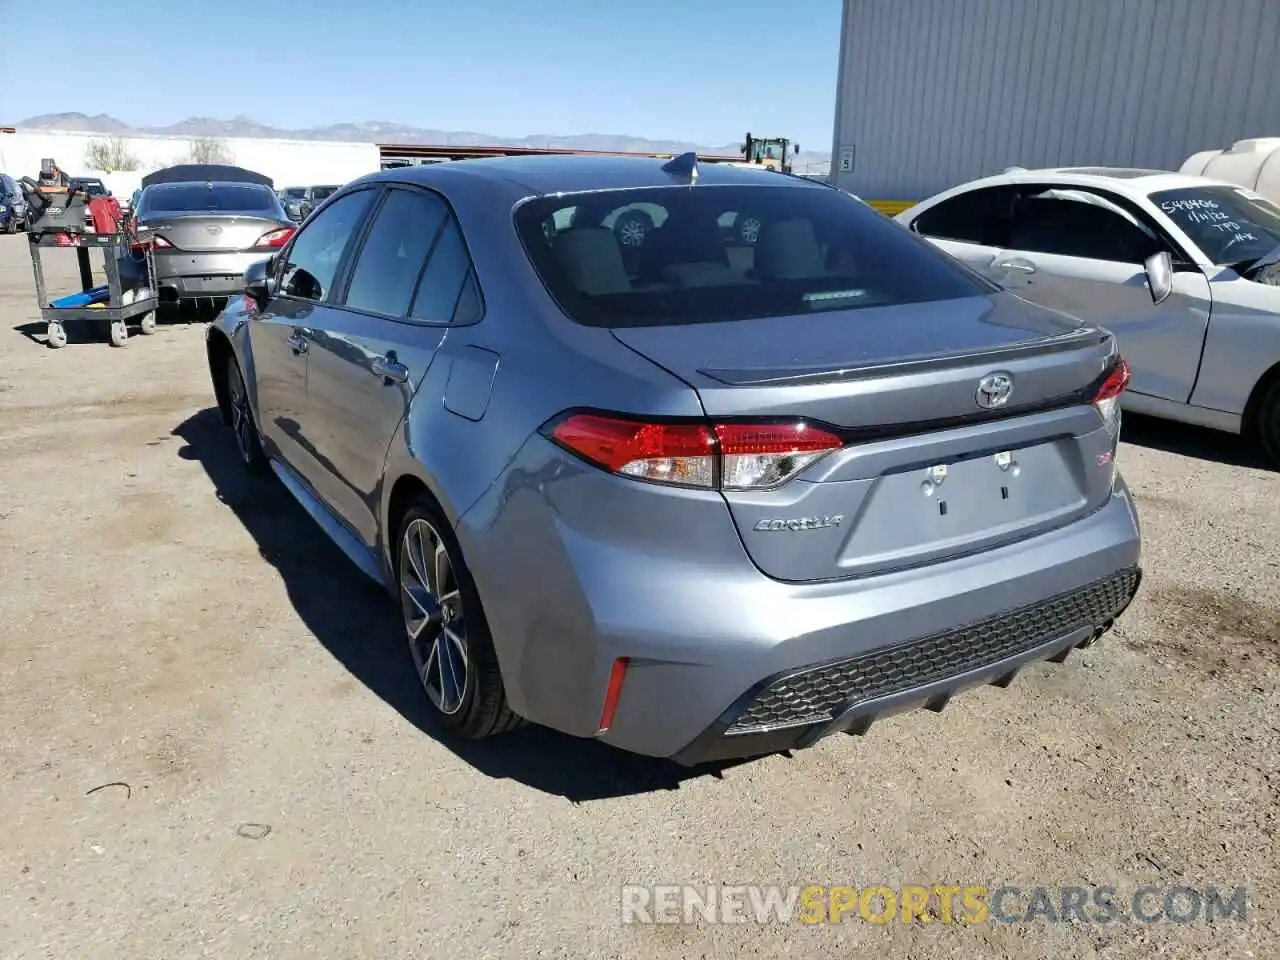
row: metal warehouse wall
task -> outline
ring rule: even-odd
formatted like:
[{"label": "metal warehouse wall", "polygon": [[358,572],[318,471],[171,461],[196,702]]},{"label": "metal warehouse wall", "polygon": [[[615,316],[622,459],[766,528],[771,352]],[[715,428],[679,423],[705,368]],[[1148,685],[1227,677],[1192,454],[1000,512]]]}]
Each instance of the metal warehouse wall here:
[{"label": "metal warehouse wall", "polygon": [[1013,166],[1118,165],[1176,169],[1195,151],[1224,148],[1240,138],[1280,135],[1280,0],[845,0],[832,169],[837,184],[868,199],[919,199],[955,184]]}]

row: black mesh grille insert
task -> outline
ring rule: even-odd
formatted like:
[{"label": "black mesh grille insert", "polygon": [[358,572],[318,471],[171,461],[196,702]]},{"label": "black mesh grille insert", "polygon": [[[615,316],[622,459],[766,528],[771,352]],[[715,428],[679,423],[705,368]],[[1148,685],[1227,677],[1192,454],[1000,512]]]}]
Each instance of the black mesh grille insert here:
[{"label": "black mesh grille insert", "polygon": [[783,726],[793,726],[826,721],[849,705],[940,681],[1025,652],[1088,625],[1100,626],[1120,613],[1137,590],[1140,573],[1134,568],[1062,595],[979,622],[783,677],[764,689],[728,729],[727,734],[746,734]]}]

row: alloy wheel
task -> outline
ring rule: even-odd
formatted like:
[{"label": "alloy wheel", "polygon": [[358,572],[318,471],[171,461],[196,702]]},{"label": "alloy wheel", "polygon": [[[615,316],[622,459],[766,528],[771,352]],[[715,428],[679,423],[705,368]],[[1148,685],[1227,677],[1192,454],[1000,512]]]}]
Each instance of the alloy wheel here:
[{"label": "alloy wheel", "polygon": [[619,241],[623,246],[636,247],[643,245],[648,233],[647,227],[637,219],[632,219],[623,223],[619,229]]},{"label": "alloy wheel", "polygon": [[238,367],[232,364],[228,381],[228,387],[232,425],[238,451],[244,463],[252,463],[254,454],[253,433],[254,427],[246,389]]},{"label": "alloy wheel", "polygon": [[415,517],[405,529],[400,548],[399,581],[403,620],[416,669],[431,702],[443,715],[452,716],[461,709],[468,691],[470,662],[464,606],[453,562],[439,533],[424,519]]}]

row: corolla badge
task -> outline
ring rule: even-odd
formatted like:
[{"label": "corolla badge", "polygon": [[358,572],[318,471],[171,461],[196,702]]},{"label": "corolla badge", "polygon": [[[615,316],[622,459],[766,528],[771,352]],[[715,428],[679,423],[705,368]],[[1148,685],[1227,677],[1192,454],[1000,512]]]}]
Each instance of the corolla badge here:
[{"label": "corolla badge", "polygon": [[1013,391],[1013,378],[1011,374],[1002,372],[993,372],[983,377],[978,384],[975,397],[977,405],[982,408],[989,409],[999,408],[1007,404]]},{"label": "corolla badge", "polygon": [[792,518],[769,518],[758,520],[754,525],[754,530],[765,532],[795,532],[825,529],[840,526],[844,519],[844,515],[838,514]]}]

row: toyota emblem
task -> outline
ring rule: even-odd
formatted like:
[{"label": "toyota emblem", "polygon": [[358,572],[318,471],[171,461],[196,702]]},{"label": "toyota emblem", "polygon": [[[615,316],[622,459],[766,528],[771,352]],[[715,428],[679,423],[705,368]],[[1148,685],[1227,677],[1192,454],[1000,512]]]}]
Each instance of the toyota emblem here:
[{"label": "toyota emblem", "polygon": [[222,231],[222,227],[215,225],[209,225],[207,228],[207,232],[212,235],[219,235]]},{"label": "toyota emblem", "polygon": [[978,406],[985,409],[992,409],[1002,407],[1008,403],[1013,390],[1013,378],[1011,374],[1000,372],[994,372],[983,377],[978,383],[975,400]]}]

